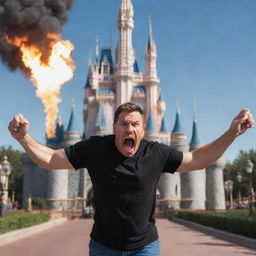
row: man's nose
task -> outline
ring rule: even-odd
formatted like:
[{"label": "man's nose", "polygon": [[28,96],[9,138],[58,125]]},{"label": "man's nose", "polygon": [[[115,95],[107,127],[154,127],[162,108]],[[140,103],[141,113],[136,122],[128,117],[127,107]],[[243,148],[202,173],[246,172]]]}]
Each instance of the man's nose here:
[{"label": "man's nose", "polygon": [[127,126],[127,130],[128,132],[132,132],[133,131],[133,127],[132,124],[128,124]]}]

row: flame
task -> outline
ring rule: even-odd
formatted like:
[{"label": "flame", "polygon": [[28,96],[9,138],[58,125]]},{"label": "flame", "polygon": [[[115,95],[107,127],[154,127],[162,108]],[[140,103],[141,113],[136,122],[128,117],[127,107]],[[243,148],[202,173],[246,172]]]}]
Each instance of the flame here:
[{"label": "flame", "polygon": [[73,78],[75,66],[71,57],[71,54],[74,48],[71,42],[67,40],[65,41],[61,39],[60,35],[48,33],[47,37],[52,40],[49,51],[50,53],[47,61],[42,61],[43,53],[36,45],[28,45],[27,43],[29,39],[27,36],[10,38],[6,35],[3,36],[7,42],[19,48],[22,58],[23,63],[30,72],[30,79],[36,88],[36,96],[40,98],[44,106],[44,110],[46,114],[46,118],[45,122],[46,128],[47,138],[55,138],[55,121],[57,117],[58,109],[58,105],[61,101],[60,96],[60,91],[63,84]]}]

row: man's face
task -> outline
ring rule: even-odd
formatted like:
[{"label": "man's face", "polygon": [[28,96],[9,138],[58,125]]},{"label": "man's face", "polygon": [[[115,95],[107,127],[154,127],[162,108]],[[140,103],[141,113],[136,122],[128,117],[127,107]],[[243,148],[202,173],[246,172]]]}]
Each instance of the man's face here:
[{"label": "man's face", "polygon": [[139,112],[135,111],[130,113],[126,112],[122,112],[120,113],[116,122],[113,127],[114,128],[115,140],[115,144],[120,153],[126,157],[130,157],[134,155],[137,151],[139,147],[141,141],[144,136],[145,132],[145,124],[144,124],[142,115]]}]

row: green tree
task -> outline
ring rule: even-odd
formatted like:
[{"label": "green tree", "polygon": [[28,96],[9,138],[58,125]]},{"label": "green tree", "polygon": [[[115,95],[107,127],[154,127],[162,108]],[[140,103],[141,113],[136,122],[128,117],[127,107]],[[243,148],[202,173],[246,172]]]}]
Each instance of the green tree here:
[{"label": "green tree", "polygon": [[7,156],[12,168],[12,171],[9,178],[9,195],[10,197],[14,191],[15,194],[15,198],[20,204],[22,199],[22,195],[23,177],[24,171],[21,159],[22,153],[21,151],[12,149],[12,147],[6,147],[2,146],[1,148],[0,146],[0,162],[2,162],[5,155],[6,156]]},{"label": "green tree", "polygon": [[[247,173],[245,168],[246,166],[247,159],[251,160],[254,166],[252,175],[252,179],[254,190],[255,192],[256,186],[256,151],[252,149],[247,152],[245,151],[240,151],[233,163],[227,163],[227,164],[224,170],[224,180],[232,180],[234,183],[234,187],[233,192],[234,190],[234,198],[238,198],[239,190],[243,198],[248,196],[250,175]],[[239,183],[237,179],[237,175],[239,172],[242,176],[242,181]]]}]

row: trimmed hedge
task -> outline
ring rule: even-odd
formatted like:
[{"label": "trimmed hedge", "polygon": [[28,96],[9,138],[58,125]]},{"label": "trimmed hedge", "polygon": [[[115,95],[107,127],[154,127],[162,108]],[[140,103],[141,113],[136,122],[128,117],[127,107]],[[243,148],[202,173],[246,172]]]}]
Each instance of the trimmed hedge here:
[{"label": "trimmed hedge", "polygon": [[198,212],[182,211],[178,211],[176,217],[187,220],[218,229],[237,234],[242,235],[253,238],[256,238],[256,217],[254,216],[252,217],[248,216],[248,211],[243,211],[235,210],[237,211],[215,212]]},{"label": "trimmed hedge", "polygon": [[47,199],[38,197],[34,197],[36,198],[32,198],[32,208],[33,210],[37,209],[44,210],[49,209],[48,204],[48,203]]},{"label": "trimmed hedge", "polygon": [[0,234],[6,233],[11,231],[23,228],[29,227],[46,222],[49,220],[49,215],[47,214],[39,213],[41,214],[25,213],[10,213],[4,217],[0,218]]}]

